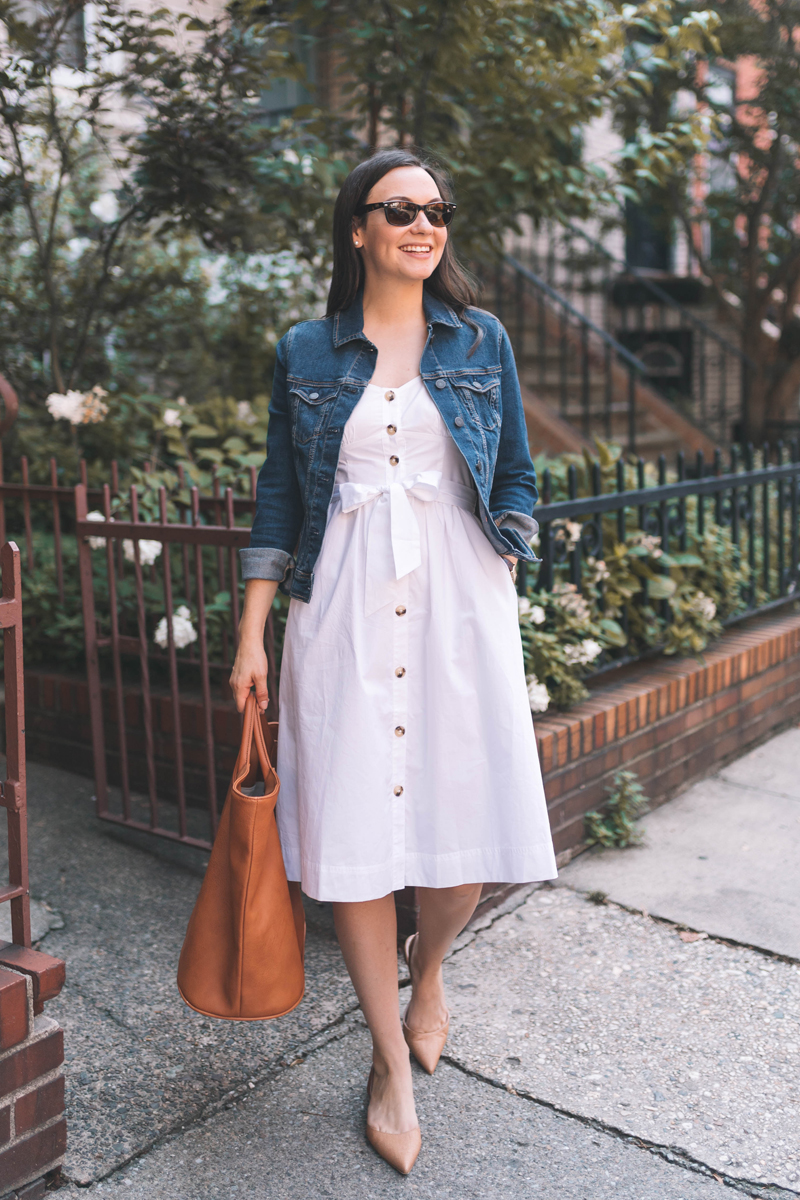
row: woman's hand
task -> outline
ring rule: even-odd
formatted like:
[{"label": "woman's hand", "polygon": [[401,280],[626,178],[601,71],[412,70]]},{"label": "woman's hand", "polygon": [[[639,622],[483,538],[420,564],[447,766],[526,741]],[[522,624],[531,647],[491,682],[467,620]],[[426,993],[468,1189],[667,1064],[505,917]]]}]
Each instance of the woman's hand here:
[{"label": "woman's hand", "polygon": [[267,684],[267,659],[263,644],[265,623],[277,590],[277,582],[272,580],[253,579],[246,581],[244,605],[239,627],[240,641],[229,681],[237,711],[242,712],[251,688],[255,689],[257,705],[260,711],[266,711],[269,699]]},{"label": "woman's hand", "polygon": [[260,711],[265,711],[268,705],[269,697],[267,685],[267,659],[262,640],[261,644],[240,641],[229,682],[237,710],[242,713],[251,688],[255,688],[256,702]]}]

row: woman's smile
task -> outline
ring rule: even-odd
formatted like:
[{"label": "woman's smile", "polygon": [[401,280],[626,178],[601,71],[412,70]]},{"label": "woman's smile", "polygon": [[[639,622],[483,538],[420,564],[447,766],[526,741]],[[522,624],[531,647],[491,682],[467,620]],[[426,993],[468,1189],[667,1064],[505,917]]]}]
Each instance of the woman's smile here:
[{"label": "woman's smile", "polygon": [[433,245],[424,243],[414,243],[402,245],[398,248],[403,252],[416,255],[421,257],[433,253]]}]

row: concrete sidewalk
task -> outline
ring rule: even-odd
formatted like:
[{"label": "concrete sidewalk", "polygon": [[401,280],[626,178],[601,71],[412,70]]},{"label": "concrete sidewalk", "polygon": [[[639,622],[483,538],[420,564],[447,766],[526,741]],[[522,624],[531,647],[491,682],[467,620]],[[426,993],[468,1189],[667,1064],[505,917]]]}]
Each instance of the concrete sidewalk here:
[{"label": "concrete sidewalk", "polygon": [[[329,907],[309,902],[308,995],[295,1014],[263,1025],[234,1025],[203,1019],[182,1006],[173,983],[178,950],[203,869],[204,857],[145,840],[135,846],[93,818],[88,781],[34,765],[29,768],[33,894],[63,918],[64,926],[47,933],[42,947],[67,959],[69,982],[50,1010],[66,1028],[70,1140],[64,1195],[123,1193],[152,1200],[202,1200],[216,1196],[382,1198],[410,1191],[421,1197],[488,1198],[513,1195],[561,1200],[691,1200],[732,1194],[777,1198],[800,1195],[800,983],[797,880],[800,863],[800,731],[792,729],[643,819],[648,844],[628,851],[583,855],[562,872],[557,886],[525,888],[461,937],[445,969],[453,1020],[446,1058],[433,1078],[415,1073],[424,1151],[407,1181],[378,1160],[362,1139],[369,1042],[333,936]],[[687,928],[710,935],[683,940]]]}]

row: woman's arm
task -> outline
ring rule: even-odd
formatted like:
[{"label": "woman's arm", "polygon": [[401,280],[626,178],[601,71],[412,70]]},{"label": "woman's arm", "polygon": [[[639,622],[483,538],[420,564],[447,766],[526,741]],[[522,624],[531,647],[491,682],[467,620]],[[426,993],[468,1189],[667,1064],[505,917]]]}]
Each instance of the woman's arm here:
[{"label": "woman's arm", "polygon": [[528,435],[513,352],[506,332],[501,326],[499,348],[501,368],[502,408],[502,424],[489,507],[498,527],[512,544],[520,548],[522,557],[532,557],[529,546],[530,541],[538,529],[538,524],[532,515],[538,496],[535,471],[528,446]]},{"label": "woman's arm", "polygon": [[267,659],[264,647],[264,629],[277,590],[278,580],[254,579],[247,580],[245,587],[244,605],[239,627],[239,643],[229,682],[238,711],[243,711],[249,691],[254,686],[258,708],[265,712],[269,699],[267,685]]},{"label": "woman's arm", "polygon": [[287,386],[286,353],[292,330],[277,345],[277,357],[269,413],[266,460],[259,474],[256,493],[256,509],[251,531],[249,547],[239,551],[243,578],[282,581],[294,564],[294,555],[304,515],[302,497],[295,467]]}]

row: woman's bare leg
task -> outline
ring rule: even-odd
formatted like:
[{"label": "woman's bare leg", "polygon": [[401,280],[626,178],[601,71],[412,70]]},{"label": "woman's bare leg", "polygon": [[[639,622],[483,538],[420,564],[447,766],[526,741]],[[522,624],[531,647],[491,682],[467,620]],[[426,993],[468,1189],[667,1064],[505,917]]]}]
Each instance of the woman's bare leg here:
[{"label": "woman's bare leg", "polygon": [[383,1132],[398,1133],[413,1129],[418,1123],[415,1110],[409,1052],[403,1036],[399,1014],[397,932],[394,894],[379,899],[357,903],[333,903],[336,930],[347,968],[372,1037],[375,1075],[372,1096],[368,1111],[368,1124]]},{"label": "woman's bare leg", "polygon": [[414,984],[412,997],[405,1014],[406,1025],[416,1032],[426,1032],[441,1028],[447,1018],[447,1013],[442,972],[442,962],[454,939],[466,926],[480,899],[482,883],[440,889],[417,887],[417,897],[419,905],[418,937],[413,944],[412,963]]}]

